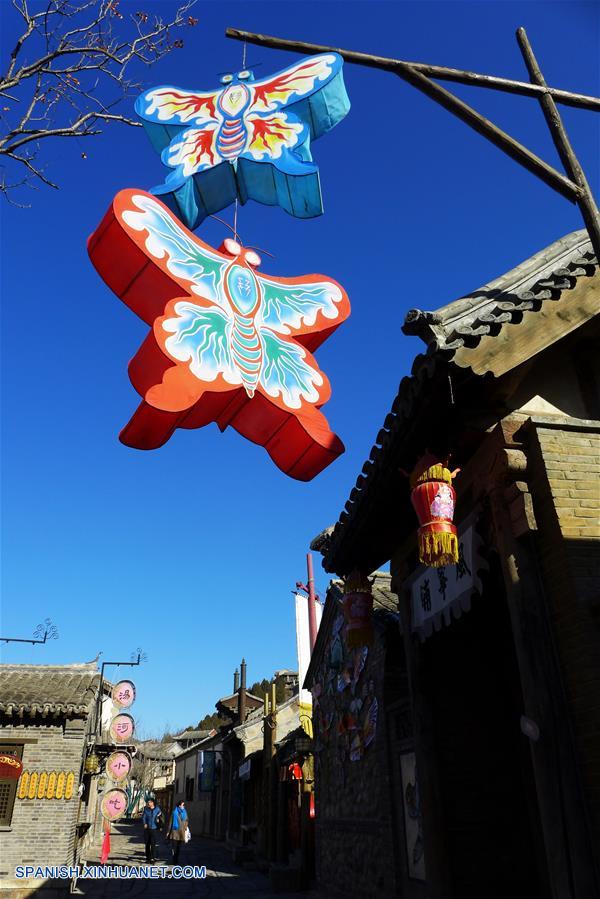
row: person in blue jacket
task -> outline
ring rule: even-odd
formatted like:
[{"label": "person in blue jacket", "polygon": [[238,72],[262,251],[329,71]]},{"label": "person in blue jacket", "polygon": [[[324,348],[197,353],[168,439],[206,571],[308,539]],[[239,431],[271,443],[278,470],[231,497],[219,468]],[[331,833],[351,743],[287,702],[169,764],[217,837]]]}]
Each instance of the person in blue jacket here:
[{"label": "person in blue jacket", "polygon": [[184,801],[180,801],[173,810],[170,827],[168,835],[171,841],[173,864],[178,862],[181,846],[186,841],[186,834],[189,828],[187,811],[184,806]]},{"label": "person in blue jacket", "polygon": [[144,829],[146,861],[152,863],[156,861],[156,835],[162,823],[162,812],[153,799],[149,797],[142,816],[142,820]]}]

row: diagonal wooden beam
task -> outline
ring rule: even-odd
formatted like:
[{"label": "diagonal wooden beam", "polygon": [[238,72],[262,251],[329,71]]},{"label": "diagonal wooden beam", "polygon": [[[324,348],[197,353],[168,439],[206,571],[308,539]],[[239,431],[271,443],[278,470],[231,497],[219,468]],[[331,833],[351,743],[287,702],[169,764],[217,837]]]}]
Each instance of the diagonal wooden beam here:
[{"label": "diagonal wooden beam", "polygon": [[[573,149],[553,96],[547,90],[539,96],[540,104],[554,143],[563,165],[571,180],[580,187],[581,195],[577,201],[597,256],[600,261],[600,214],[583,170]],[[517,39],[532,81],[543,89],[547,87],[544,77],[529,42],[525,29],[521,27],[517,32]]]},{"label": "diagonal wooden beam", "polygon": [[600,98],[559,89],[495,76],[480,74],[458,69],[390,58],[318,44],[289,40],[267,35],[249,32],[234,28],[226,28],[226,37],[257,45],[306,54],[336,52],[349,62],[390,71],[399,64],[407,65],[429,77],[440,80],[461,83],[512,93],[538,97],[548,92],[557,103],[578,108],[600,111]]},{"label": "diagonal wooden beam", "polygon": [[[397,75],[458,117],[474,130],[486,138],[500,149],[567,199],[575,203],[580,199],[581,189],[578,185],[529,150],[466,103],[419,71],[410,63],[378,57],[377,59],[386,61],[386,65],[377,65]],[[230,28],[225,32],[228,36],[258,43],[283,49],[294,49],[302,53],[325,52],[336,52],[351,61],[367,65],[373,64],[362,59],[373,60],[369,55],[302,42],[285,40],[239,31]]]}]

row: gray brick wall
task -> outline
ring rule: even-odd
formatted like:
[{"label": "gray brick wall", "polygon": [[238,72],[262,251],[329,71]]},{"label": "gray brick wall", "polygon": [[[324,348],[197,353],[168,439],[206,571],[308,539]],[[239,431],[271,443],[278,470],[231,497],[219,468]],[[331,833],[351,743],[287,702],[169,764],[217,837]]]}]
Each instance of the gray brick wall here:
[{"label": "gray brick wall", "polygon": [[576,422],[568,428],[536,421],[531,451],[534,474],[534,499],[539,530],[540,562],[554,627],[554,633],[566,688],[595,844],[600,846],[600,754],[598,747],[600,728],[600,487],[600,425],[576,429]]},{"label": "gray brick wall", "polygon": [[17,742],[24,738],[38,742],[24,744],[22,761],[24,770],[30,772],[73,771],[75,775],[74,793],[71,799],[20,799],[16,796],[10,830],[0,832],[0,894],[13,887],[26,888],[27,884],[14,879],[15,866],[23,864],[46,865],[73,864],[77,816],[79,801],[77,790],[84,743],[84,731],[65,734],[62,724],[42,723],[30,726],[0,728],[0,742]]}]

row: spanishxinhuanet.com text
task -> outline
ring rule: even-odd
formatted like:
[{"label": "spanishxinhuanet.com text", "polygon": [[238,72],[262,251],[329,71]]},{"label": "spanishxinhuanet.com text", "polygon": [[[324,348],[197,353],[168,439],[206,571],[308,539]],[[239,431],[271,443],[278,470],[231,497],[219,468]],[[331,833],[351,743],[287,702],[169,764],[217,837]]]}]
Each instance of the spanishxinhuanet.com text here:
[{"label": "spanishxinhuanet.com text", "polygon": [[167,866],[145,865],[136,866],[128,865],[37,866],[29,865],[23,865],[15,867],[15,877],[19,879],[135,879],[206,879],[206,866]]}]

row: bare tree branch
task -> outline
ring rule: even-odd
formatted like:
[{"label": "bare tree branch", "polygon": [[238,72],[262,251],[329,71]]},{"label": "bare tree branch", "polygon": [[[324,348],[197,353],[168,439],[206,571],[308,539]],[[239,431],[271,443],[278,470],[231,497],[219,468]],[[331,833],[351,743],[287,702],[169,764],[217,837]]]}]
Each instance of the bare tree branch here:
[{"label": "bare tree branch", "polygon": [[141,89],[140,83],[129,77],[129,67],[149,66],[173,50],[183,46],[183,40],[172,36],[176,30],[196,25],[198,21],[189,12],[198,0],[183,0],[170,21],[141,10],[126,18],[119,8],[120,0],[48,0],[43,10],[31,13],[27,0],[12,0],[12,6],[20,18],[21,33],[17,38],[4,74],[0,78],[0,123],[0,154],[25,170],[25,178],[18,180],[0,177],[0,192],[6,196],[8,192],[36,180],[56,189],[57,185],[44,173],[44,168],[35,161],[45,138],[89,137],[101,133],[100,125],[115,122],[138,127],[140,123],[115,108]]}]

